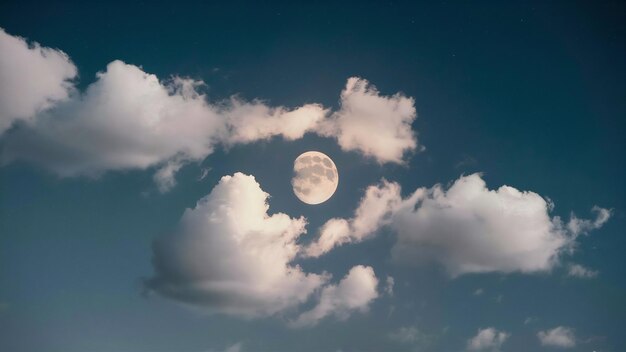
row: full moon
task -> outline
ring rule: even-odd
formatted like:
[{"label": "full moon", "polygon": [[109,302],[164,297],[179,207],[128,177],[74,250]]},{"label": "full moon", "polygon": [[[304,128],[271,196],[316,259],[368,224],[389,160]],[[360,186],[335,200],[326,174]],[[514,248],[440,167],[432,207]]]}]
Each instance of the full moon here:
[{"label": "full moon", "polygon": [[326,155],[320,152],[314,151],[309,151],[298,156],[294,162],[294,175],[292,179],[292,184],[294,193],[302,202],[313,205],[322,203],[326,201],[333,195],[337,188],[338,184],[338,171],[333,161]]}]

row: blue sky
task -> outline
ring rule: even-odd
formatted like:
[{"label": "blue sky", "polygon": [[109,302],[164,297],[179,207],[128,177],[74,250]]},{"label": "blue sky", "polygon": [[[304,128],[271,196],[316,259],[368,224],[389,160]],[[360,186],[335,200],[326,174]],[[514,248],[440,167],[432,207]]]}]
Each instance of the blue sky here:
[{"label": "blue sky", "polygon": [[[626,348],[622,327],[626,321],[626,266],[623,258],[625,219],[625,61],[623,3],[545,2],[498,3],[480,2],[298,4],[291,2],[176,2],[167,4],[6,1],[0,7],[0,267],[0,349],[9,351],[180,352],[223,351],[619,351]],[[339,172],[339,185],[333,197],[319,205],[305,205],[292,193],[293,160],[310,149],[330,155]]]}]

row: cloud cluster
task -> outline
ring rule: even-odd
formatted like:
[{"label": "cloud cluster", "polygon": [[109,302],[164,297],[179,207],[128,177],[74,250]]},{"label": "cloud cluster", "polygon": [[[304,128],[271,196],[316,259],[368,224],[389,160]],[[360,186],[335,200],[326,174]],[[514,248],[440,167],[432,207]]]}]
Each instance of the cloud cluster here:
[{"label": "cloud cluster", "polygon": [[296,242],[299,236],[305,233],[305,218],[293,218],[281,213],[268,215],[267,195],[252,176],[237,173],[232,176],[224,176],[210,194],[198,202],[195,208],[186,210],[176,231],[157,240],[153,245],[155,275],[145,283],[147,289],[180,302],[200,307],[210,313],[219,313],[251,318],[271,315],[285,311],[307,301],[316,291],[321,290],[320,302],[311,312],[305,313],[298,318],[297,325],[308,326],[327,315],[334,314],[341,318],[347,317],[352,311],[365,309],[371,300],[377,297],[377,280],[372,269],[360,266],[354,267],[338,285],[327,285],[331,275],[306,273],[298,266],[290,263],[301,249]]},{"label": "cloud cluster", "polygon": [[472,338],[467,342],[467,346],[468,350],[476,351],[481,350],[485,350],[498,351],[504,343],[510,336],[510,334],[505,332],[499,331],[492,327],[487,328],[478,330],[477,335]]},{"label": "cloud cluster", "polygon": [[4,133],[17,120],[31,120],[37,113],[50,107],[58,102],[68,99],[73,87],[71,80],[77,76],[77,69],[64,52],[50,48],[42,47],[37,43],[28,43],[25,39],[8,34],[0,27],[0,134]]},{"label": "cloud cluster", "polygon": [[[369,187],[352,219],[332,219],[321,228],[319,239],[306,250],[309,255],[319,255],[342,243],[360,241],[371,236],[382,226],[388,225],[396,234],[397,240],[391,252],[395,261],[412,265],[438,261],[452,277],[468,273],[495,272],[529,272],[546,271],[554,267],[562,253],[571,249],[583,227],[586,231],[600,227],[609,219],[610,211],[596,207],[597,220],[583,220],[573,217],[566,226],[559,217],[550,217],[552,203],[535,193],[506,186],[493,190],[489,189],[479,173],[460,177],[447,190],[439,185],[429,188],[419,188],[405,199],[401,198],[399,184],[384,181],[379,185]],[[364,226],[357,226],[353,224],[367,224]]]},{"label": "cloud cluster", "polygon": [[[260,101],[247,102],[235,97],[227,100],[211,103],[199,88],[203,82],[175,76],[164,81],[136,66],[114,60],[83,93],[78,92],[69,80],[76,76],[77,69],[63,52],[34,44],[31,48],[23,39],[0,33],[0,134],[19,119],[31,122],[5,136],[1,162],[6,164],[16,160],[24,160],[44,167],[63,177],[80,176],[97,176],[107,171],[158,168],[155,178],[162,192],[174,186],[176,172],[187,163],[204,160],[218,146],[253,142],[279,136],[287,140],[299,139],[309,132],[336,139],[343,150],[359,152],[382,163],[389,162],[402,163],[404,153],[415,149],[418,144],[410,125],[416,116],[413,99],[398,94],[388,97],[382,96],[366,80],[354,77],[349,79],[341,97],[341,108],[333,113],[318,104],[309,104],[292,109],[280,106],[272,107]],[[376,135],[372,137],[371,130],[377,130]]]},{"label": "cloud cluster", "polygon": [[547,346],[564,348],[568,348],[575,347],[576,343],[576,338],[574,332],[571,328],[560,326],[549,330],[544,331],[540,331],[537,336],[543,346]]}]

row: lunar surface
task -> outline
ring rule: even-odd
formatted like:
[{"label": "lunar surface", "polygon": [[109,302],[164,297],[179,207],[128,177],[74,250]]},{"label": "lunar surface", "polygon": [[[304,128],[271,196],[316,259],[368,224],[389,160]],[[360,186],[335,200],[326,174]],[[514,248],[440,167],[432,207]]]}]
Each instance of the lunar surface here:
[{"label": "lunar surface", "polygon": [[338,184],[338,171],[333,161],[325,154],[315,151],[309,151],[300,155],[294,162],[294,175],[292,181],[293,190],[296,196],[303,202],[309,204],[319,204],[325,202],[333,195],[337,188]]}]

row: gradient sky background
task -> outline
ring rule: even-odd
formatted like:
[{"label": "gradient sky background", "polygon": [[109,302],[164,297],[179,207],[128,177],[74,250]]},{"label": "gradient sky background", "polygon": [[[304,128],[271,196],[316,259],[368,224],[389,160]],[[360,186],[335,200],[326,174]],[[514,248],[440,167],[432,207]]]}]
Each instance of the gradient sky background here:
[{"label": "gradient sky background", "polygon": [[[441,1],[419,4],[392,1],[298,4],[291,2],[170,2],[162,6],[149,3],[4,1],[0,6],[0,26],[8,32],[66,52],[79,69],[78,87],[84,90],[109,63],[117,58],[163,78],[176,74],[206,81],[208,98],[215,101],[236,94],[247,100],[258,98],[272,105],[295,106],[316,102],[335,109],[348,76],[367,78],[384,96],[399,92],[414,98],[418,116],[412,126],[426,150],[408,155],[407,165],[379,164],[356,153],[342,151],[334,140],[311,135],[291,143],[279,138],[225,149],[220,147],[199,164],[183,166],[173,189],[161,195],[151,179],[155,169],[107,173],[100,178],[60,178],[35,165],[18,162],[0,167],[0,350],[15,352],[183,352],[224,351],[232,345],[246,351],[462,351],[480,328],[494,327],[511,335],[501,347],[503,351],[554,350],[540,344],[536,333],[559,326],[572,327],[578,341],[571,351],[621,351],[626,349],[626,263],[624,259],[626,219],[626,87],[625,6],[623,2],[549,2]],[[437,266],[403,267],[389,259],[394,236],[386,228],[370,241],[339,247],[317,260],[298,260],[307,272],[329,271],[337,281],[355,264],[372,265],[380,280],[391,274],[395,278],[394,296],[384,295],[373,301],[367,313],[354,313],[346,322],[328,318],[313,328],[291,329],[280,316],[249,320],[223,315],[206,315],[154,295],[142,296],[142,280],[153,275],[151,247],[154,239],[174,229],[186,208],[191,208],[215,186],[221,177],[239,171],[253,175],[269,195],[270,213],[281,212],[309,219],[307,242],[330,217],[351,217],[366,187],[384,178],[401,184],[405,196],[417,188],[450,183],[463,174],[482,172],[490,190],[505,185],[538,193],[556,203],[552,216],[591,218],[590,209],[595,205],[614,210],[611,219],[600,229],[580,238],[576,251],[550,272],[531,274],[467,274],[451,280]],[[303,205],[293,194],[290,183],[293,159],[306,150],[318,150],[332,157],[340,173],[340,186],[330,201],[318,206]],[[600,272],[590,279],[567,276],[566,264],[577,263]],[[406,342],[394,338],[402,327],[419,329],[420,337]],[[204,168],[211,168],[204,180],[197,180]]]}]

